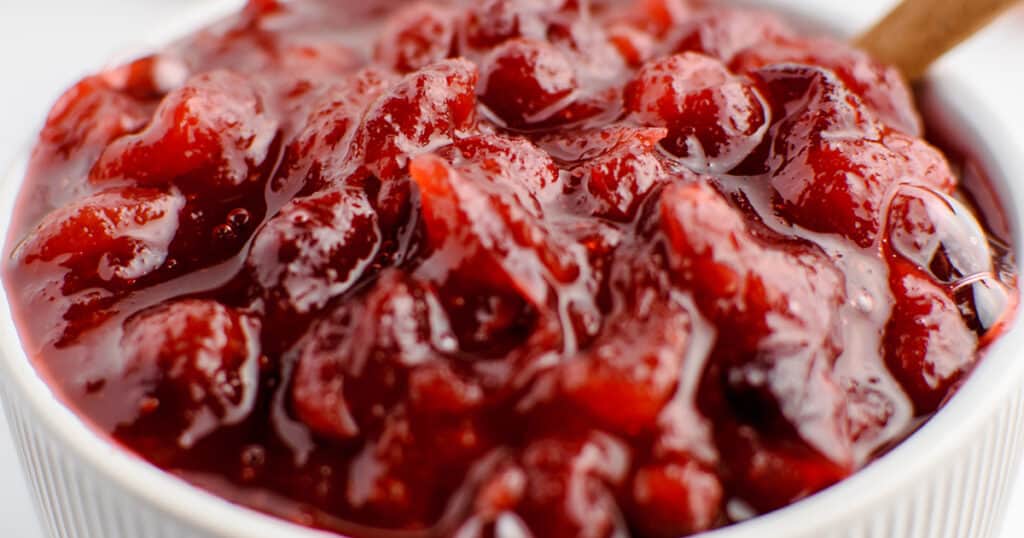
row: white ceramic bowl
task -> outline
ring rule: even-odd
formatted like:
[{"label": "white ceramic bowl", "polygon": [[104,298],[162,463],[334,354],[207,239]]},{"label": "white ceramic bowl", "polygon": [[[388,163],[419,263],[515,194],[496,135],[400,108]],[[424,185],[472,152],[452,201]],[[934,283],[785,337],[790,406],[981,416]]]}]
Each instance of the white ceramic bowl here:
[{"label": "white ceramic bowl", "polygon": [[[702,538],[987,538],[997,531],[1024,443],[1024,356],[1024,320],[1018,318],[1008,333],[992,347],[980,366],[946,407],[901,445],[851,478],[791,507],[727,528],[708,533]],[[90,429],[59,401],[33,368],[20,343],[5,294],[0,294],[0,380],[11,429],[45,530],[54,538],[322,538],[333,536],[294,525],[242,508],[195,488],[116,447]],[[1007,105],[1003,100],[1016,96],[1004,88],[1008,83],[1024,89],[1024,78],[987,60],[1002,50],[1008,53],[1015,43],[976,43],[936,68],[926,85],[922,105],[939,124],[958,129],[964,148],[983,161],[1012,219],[1015,252],[1024,252],[1017,223],[1024,210],[1024,143],[1024,116],[1024,105]],[[856,30],[884,9],[889,0],[841,3],[812,0],[765,0],[746,3],[778,7],[846,33]],[[238,5],[238,0],[223,0],[193,9],[167,37],[178,35]],[[24,159],[0,186],[0,222],[8,222],[24,172]]]}]

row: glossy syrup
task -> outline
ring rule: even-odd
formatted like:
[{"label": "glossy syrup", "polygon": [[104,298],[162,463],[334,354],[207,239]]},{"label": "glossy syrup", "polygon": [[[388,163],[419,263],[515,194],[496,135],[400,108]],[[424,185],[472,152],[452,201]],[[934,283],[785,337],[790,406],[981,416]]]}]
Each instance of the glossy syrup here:
[{"label": "glossy syrup", "polygon": [[241,12],[156,54],[84,79],[56,104],[35,150],[10,233],[5,279],[27,352],[69,405],[96,429],[165,470],[230,500],[298,523],[353,536],[682,536],[786,506],[842,479],[905,437],[948,398],[1016,310],[1016,269],[999,206],[969,160],[948,158],[921,138],[922,127],[908,91],[894,71],[835,41],[797,36],[771,14],[668,0],[642,2],[510,1],[404,5],[253,1]]}]

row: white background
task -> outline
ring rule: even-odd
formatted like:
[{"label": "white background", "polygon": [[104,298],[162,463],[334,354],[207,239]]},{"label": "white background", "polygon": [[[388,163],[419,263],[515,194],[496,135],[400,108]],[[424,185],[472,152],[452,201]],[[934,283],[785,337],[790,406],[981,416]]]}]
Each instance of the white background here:
[{"label": "white background", "polygon": [[[111,59],[122,57],[146,40],[149,32],[177,14],[195,6],[205,0],[0,0],[0,170],[5,170],[16,154],[25,150],[49,107],[62,90],[88,71]],[[1017,123],[1024,120],[1024,66],[1024,11],[1024,7],[1012,13],[942,63],[941,69],[971,68],[1001,80],[1003,84],[972,88],[992,99],[1013,100],[1004,121]],[[4,418],[0,413],[0,538],[42,538]],[[999,538],[1022,538],[1024,532],[1024,475],[1023,469],[1009,509],[1005,528]],[[856,20],[866,24],[885,11],[893,0],[860,0]],[[1000,58],[981,52],[998,44],[1005,54]]]}]

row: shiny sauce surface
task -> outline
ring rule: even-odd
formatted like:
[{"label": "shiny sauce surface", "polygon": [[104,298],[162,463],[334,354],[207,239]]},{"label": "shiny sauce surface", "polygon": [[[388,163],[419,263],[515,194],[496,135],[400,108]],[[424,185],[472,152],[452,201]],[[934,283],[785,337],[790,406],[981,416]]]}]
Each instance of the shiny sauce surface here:
[{"label": "shiny sauce surface", "polygon": [[384,536],[673,538],[719,527],[788,505],[848,477],[904,437],[948,399],[1016,311],[1016,269],[1004,234],[994,234],[959,183],[965,164],[928,144],[911,94],[896,71],[837,41],[798,34],[773,14],[680,0],[491,0],[411,3],[250,0],[242,11],[148,56],[84,78],[57,101],[35,147],[8,242],[4,278],[27,351],[64,400],[94,427],[155,465],[237,503],[306,525],[358,538]]}]

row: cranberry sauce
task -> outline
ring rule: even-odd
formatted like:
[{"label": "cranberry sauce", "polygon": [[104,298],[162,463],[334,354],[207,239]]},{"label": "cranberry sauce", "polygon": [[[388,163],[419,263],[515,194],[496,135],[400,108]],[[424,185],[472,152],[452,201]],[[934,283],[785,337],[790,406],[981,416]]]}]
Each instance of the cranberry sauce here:
[{"label": "cranberry sauce", "polygon": [[65,401],[94,427],[159,467],[238,503],[306,525],[355,536],[680,537],[786,506],[847,477],[903,437],[945,402],[1016,309],[1016,277],[1009,249],[981,225],[945,155],[922,139],[922,123],[899,73],[838,41],[800,36],[771,14],[677,0],[482,0],[423,3],[349,2],[251,0],[242,12],[149,56],[83,79],[55,104],[32,156],[3,271],[27,351]]}]

